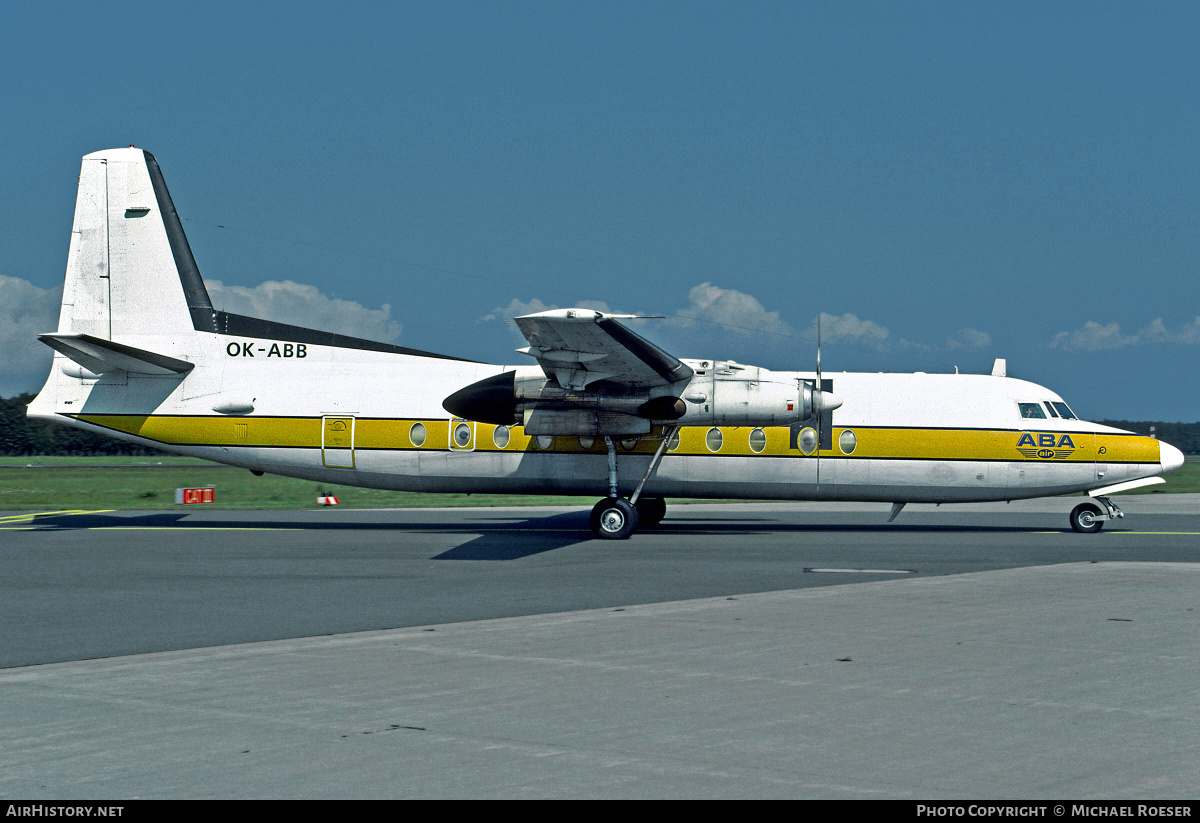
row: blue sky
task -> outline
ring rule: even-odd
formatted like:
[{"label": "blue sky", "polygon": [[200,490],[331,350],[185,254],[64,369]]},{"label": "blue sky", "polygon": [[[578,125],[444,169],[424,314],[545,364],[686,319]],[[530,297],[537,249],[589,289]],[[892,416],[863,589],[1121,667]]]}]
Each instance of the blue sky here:
[{"label": "blue sky", "polygon": [[1200,421],[1200,105],[1200,7],[1193,3],[465,2],[171,4],[8,3],[0,39],[0,131],[10,159],[0,171],[0,395],[38,388],[50,358],[32,338],[55,324],[81,155],[131,142],[158,157],[209,289],[222,307],[493,362],[524,362],[509,314],[575,304],[664,315],[637,330],[679,356],[726,357],[773,368],[812,368],[815,320],[821,314],[825,370],[989,371],[994,357],[1006,357],[1010,373],[1050,386],[1086,417]]}]

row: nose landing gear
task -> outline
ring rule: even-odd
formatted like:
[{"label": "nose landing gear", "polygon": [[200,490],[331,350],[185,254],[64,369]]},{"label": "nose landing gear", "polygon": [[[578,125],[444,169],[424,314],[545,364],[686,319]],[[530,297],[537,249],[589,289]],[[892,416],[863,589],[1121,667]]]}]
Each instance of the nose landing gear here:
[{"label": "nose landing gear", "polygon": [[1124,513],[1106,497],[1097,497],[1098,502],[1103,504],[1103,509],[1095,503],[1089,502],[1081,503],[1073,509],[1070,515],[1070,522],[1073,529],[1080,533],[1095,533],[1100,531],[1105,521],[1124,517]]}]

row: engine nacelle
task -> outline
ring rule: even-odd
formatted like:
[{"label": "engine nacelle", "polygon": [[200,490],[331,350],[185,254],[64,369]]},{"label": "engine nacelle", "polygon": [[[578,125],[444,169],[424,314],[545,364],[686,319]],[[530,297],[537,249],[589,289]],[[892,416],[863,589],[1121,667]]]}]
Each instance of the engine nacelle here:
[{"label": "engine nacelle", "polygon": [[652,427],[651,420],[627,414],[609,412],[599,409],[544,409],[535,407],[524,411],[522,417],[524,432],[531,436],[549,435],[554,436],[629,436],[650,434]]},{"label": "engine nacelle", "polygon": [[699,369],[681,396],[686,403],[686,412],[677,422],[682,425],[710,425],[767,426],[788,425],[809,419],[818,414],[839,407],[842,401],[831,393],[814,389],[812,383],[789,374],[728,362],[715,362],[712,369]]},{"label": "engine nacelle", "polygon": [[618,434],[624,435],[649,433],[652,420],[674,420],[686,412],[686,404],[676,396],[662,393],[668,389],[614,392],[565,389],[538,369],[530,367],[505,372],[474,383],[450,395],[442,406],[457,417],[501,425],[523,425],[528,434],[577,435]]},{"label": "engine nacelle", "polygon": [[523,425],[529,435],[630,435],[650,433],[653,424],[756,426],[789,425],[839,407],[842,401],[831,393],[815,390],[811,383],[795,376],[729,362],[716,362],[712,368],[698,368],[686,385],[665,386],[652,390],[613,392],[564,389],[536,368],[512,370],[480,381],[450,395],[442,405],[455,416],[500,425]]},{"label": "engine nacelle", "polygon": [[813,403],[813,391],[809,385],[794,380],[789,383],[744,379],[713,381],[710,393],[691,388],[683,395],[687,402],[687,412],[679,422],[684,425],[694,424],[752,426],[788,425],[812,417]]}]

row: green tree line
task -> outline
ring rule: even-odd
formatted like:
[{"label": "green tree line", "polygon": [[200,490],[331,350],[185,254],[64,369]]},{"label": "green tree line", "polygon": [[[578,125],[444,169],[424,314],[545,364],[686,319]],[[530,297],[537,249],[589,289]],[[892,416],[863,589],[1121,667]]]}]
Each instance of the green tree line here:
[{"label": "green tree line", "polygon": [[1178,448],[1186,454],[1200,454],[1200,423],[1189,423],[1154,421],[1102,420],[1102,424],[1142,434],[1152,434],[1158,438]]},{"label": "green tree line", "polygon": [[42,456],[129,455],[162,454],[157,450],[121,441],[107,436],[53,423],[31,420],[26,415],[26,407],[34,399],[34,394],[26,393],[12,398],[0,398],[0,455],[11,456],[37,455]]},{"label": "green tree line", "polygon": [[[0,455],[13,456],[36,455],[66,456],[99,455],[137,455],[160,454],[160,451],[124,442],[110,437],[56,424],[31,420],[26,417],[26,408],[35,395],[27,393],[11,398],[0,398]],[[1200,454],[1200,422],[1190,423],[1151,421],[1103,420],[1103,424],[1144,434],[1153,434],[1189,454]]]}]

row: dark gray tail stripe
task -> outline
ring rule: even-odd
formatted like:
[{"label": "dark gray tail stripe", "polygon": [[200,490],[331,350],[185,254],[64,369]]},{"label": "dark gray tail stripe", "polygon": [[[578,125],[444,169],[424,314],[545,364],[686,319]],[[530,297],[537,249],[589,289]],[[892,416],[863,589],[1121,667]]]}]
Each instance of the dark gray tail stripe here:
[{"label": "dark gray tail stripe", "polygon": [[143,150],[152,184],[189,310],[195,330],[207,332],[217,332],[212,303],[205,287],[179,218],[159,167],[155,158],[147,151]]}]

